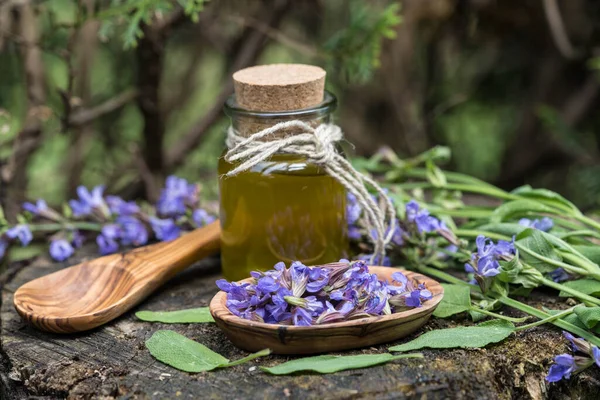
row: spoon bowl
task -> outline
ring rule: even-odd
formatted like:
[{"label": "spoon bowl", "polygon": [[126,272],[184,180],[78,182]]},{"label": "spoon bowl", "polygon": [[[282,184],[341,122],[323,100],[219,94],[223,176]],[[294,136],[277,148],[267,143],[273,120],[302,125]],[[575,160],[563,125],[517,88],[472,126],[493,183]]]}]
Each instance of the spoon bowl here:
[{"label": "spoon bowl", "polygon": [[[433,296],[419,307],[406,310],[389,315],[368,317],[354,320],[310,326],[294,326],[262,323],[240,318],[231,313],[226,306],[227,293],[220,291],[211,300],[210,311],[216,323],[236,347],[252,352],[267,348],[276,354],[312,354],[338,351],[371,346],[399,339],[408,335],[425,324],[443,297],[443,287],[436,281],[421,274],[397,268],[372,266],[369,270],[377,275],[380,280],[392,281],[391,276],[394,272],[401,272],[418,283],[424,283]],[[250,277],[240,282],[252,281]]]},{"label": "spoon bowl", "polygon": [[218,221],[193,231],[175,240],[141,247],[126,253],[109,255],[85,262],[30,281],[19,288],[14,294],[14,304],[17,311],[25,321],[42,330],[57,333],[69,333],[89,330],[101,325],[119,316],[140,302],[178,272],[200,259],[217,252],[219,248],[220,227]]}]

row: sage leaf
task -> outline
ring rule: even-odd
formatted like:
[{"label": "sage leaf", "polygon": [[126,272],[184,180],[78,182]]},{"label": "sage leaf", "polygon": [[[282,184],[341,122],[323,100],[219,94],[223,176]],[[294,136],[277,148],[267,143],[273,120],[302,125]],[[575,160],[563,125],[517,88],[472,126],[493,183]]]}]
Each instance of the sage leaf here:
[{"label": "sage leaf", "polygon": [[[588,329],[585,323],[581,320],[577,314],[573,313],[560,318],[564,321],[583,329]],[[551,315],[554,315],[565,310],[552,310],[544,308],[544,311]],[[593,333],[600,334],[600,326],[598,323],[594,328],[590,329]]]},{"label": "sage leaf", "polygon": [[387,353],[382,354],[366,354],[347,356],[325,355],[303,358],[289,361],[273,367],[260,367],[261,370],[274,375],[285,375],[303,371],[311,371],[323,374],[332,373],[345,370],[354,369],[365,368],[386,363],[395,360],[403,358],[424,358],[421,353],[408,354],[397,356]]},{"label": "sage leaf", "polygon": [[173,311],[140,311],[135,314],[138,319],[149,322],[176,323],[198,323],[215,322],[210,312],[208,307],[203,307],[201,308],[197,308]]},{"label": "sage leaf", "polygon": [[[519,234],[516,238],[517,243],[532,252],[549,259],[556,261],[562,261],[562,257],[555,249],[551,242],[545,238],[539,230],[531,228],[528,228]],[[551,272],[556,269],[556,265],[552,265],[545,261],[541,260],[534,255],[529,254],[528,252],[523,250],[519,254],[521,259],[526,263],[534,267],[539,271],[543,273]]]},{"label": "sage leaf", "polygon": [[152,355],[158,360],[177,369],[187,372],[197,372],[210,371],[222,367],[227,367],[240,364],[256,358],[262,356],[270,354],[269,350],[263,350],[236,361],[231,362],[226,358],[208,348],[200,343],[194,341],[176,332],[169,330],[157,330],[146,342],[146,346]]},{"label": "sage leaf", "polygon": [[591,261],[596,264],[600,264],[600,246],[594,245],[575,245],[574,248],[585,257]]},{"label": "sage leaf", "polygon": [[[568,281],[561,284],[575,290],[579,291],[585,294],[597,297],[600,296],[600,281],[593,279],[579,279],[581,280]],[[560,291],[559,294],[560,297],[572,297],[572,295],[564,291]]]},{"label": "sage leaf", "polygon": [[525,199],[516,200],[505,203],[495,209],[490,218],[490,222],[500,222],[516,218],[517,217],[531,214],[532,212],[537,213],[556,213],[556,209],[543,204],[537,201]]},{"label": "sage leaf", "polygon": [[518,252],[510,261],[500,261],[501,268],[501,272],[497,275],[497,279],[503,282],[512,283],[516,284],[528,289],[537,287],[543,278],[543,275],[536,269],[528,265],[523,265],[520,261]]},{"label": "sage leaf", "polygon": [[500,234],[509,237],[515,236],[519,234],[524,230],[527,229],[526,227],[517,223],[492,223],[490,224],[485,224],[477,227],[477,231],[478,230],[486,232],[490,232]]},{"label": "sage leaf", "polygon": [[524,185],[513,190],[511,193],[514,194],[536,200],[545,204],[565,211],[572,215],[582,216],[581,211],[571,202],[557,193],[546,189],[534,189],[529,185]]},{"label": "sage leaf", "polygon": [[229,363],[228,359],[213,351],[203,345],[173,331],[167,330],[158,330],[146,342],[146,346],[152,355],[154,357],[160,361],[175,368],[188,372],[196,372],[209,371],[225,365]]},{"label": "sage leaf", "polygon": [[435,317],[442,318],[446,318],[452,315],[467,311],[471,308],[470,290],[466,285],[450,284],[442,284],[444,291],[444,295],[440,303],[433,314]]},{"label": "sage leaf", "polygon": [[591,329],[597,326],[598,322],[600,322],[600,307],[587,307],[584,305],[579,305],[574,308],[574,312],[577,316],[580,321],[584,324],[586,328]]},{"label": "sage leaf", "polygon": [[496,343],[505,339],[514,331],[515,327],[511,322],[500,320],[491,320],[479,324],[475,326],[450,328],[430,331],[407,343],[391,347],[387,350],[402,352],[425,348],[480,348],[492,343]]}]

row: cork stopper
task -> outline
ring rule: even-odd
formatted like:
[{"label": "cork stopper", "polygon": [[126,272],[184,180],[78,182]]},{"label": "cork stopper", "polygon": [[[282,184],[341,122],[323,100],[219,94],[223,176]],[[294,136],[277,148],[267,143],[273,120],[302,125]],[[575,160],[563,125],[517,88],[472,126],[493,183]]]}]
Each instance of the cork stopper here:
[{"label": "cork stopper", "polygon": [[325,72],[321,67],[299,64],[274,64],[250,67],[233,73],[234,86],[237,104],[243,108],[254,111],[271,112],[295,110],[309,108],[320,104],[324,97]]}]

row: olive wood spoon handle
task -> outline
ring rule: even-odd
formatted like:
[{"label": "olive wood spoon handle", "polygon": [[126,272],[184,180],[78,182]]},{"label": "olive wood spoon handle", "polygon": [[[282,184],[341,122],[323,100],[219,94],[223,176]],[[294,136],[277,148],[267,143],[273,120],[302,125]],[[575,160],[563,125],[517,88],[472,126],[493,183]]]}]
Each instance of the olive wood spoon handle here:
[{"label": "olive wood spoon handle", "polygon": [[219,220],[201,228],[197,229],[173,241],[160,243],[138,248],[129,252],[105,256],[79,264],[33,280],[23,285],[15,292],[14,299],[15,308],[24,320],[42,330],[58,333],[68,333],[88,330],[99,326],[119,316],[136,305],[177,273],[204,257],[217,253],[220,247],[220,229]]}]

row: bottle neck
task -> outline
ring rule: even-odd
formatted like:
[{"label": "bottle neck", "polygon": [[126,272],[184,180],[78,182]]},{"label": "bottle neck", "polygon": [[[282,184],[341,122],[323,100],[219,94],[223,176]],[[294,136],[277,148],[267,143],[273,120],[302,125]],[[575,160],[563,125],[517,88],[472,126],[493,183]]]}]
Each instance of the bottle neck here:
[{"label": "bottle neck", "polygon": [[[255,133],[271,127],[279,123],[297,120],[305,123],[312,127],[314,127],[331,122],[331,114],[335,110],[337,102],[334,96],[326,91],[324,101],[320,104],[307,109],[279,112],[265,112],[249,110],[241,108],[235,103],[235,96],[231,96],[225,105],[225,112],[230,118],[231,124],[238,136],[248,137]],[[304,133],[301,129],[295,128],[286,128],[271,136],[274,139],[279,139],[293,135]]]}]

